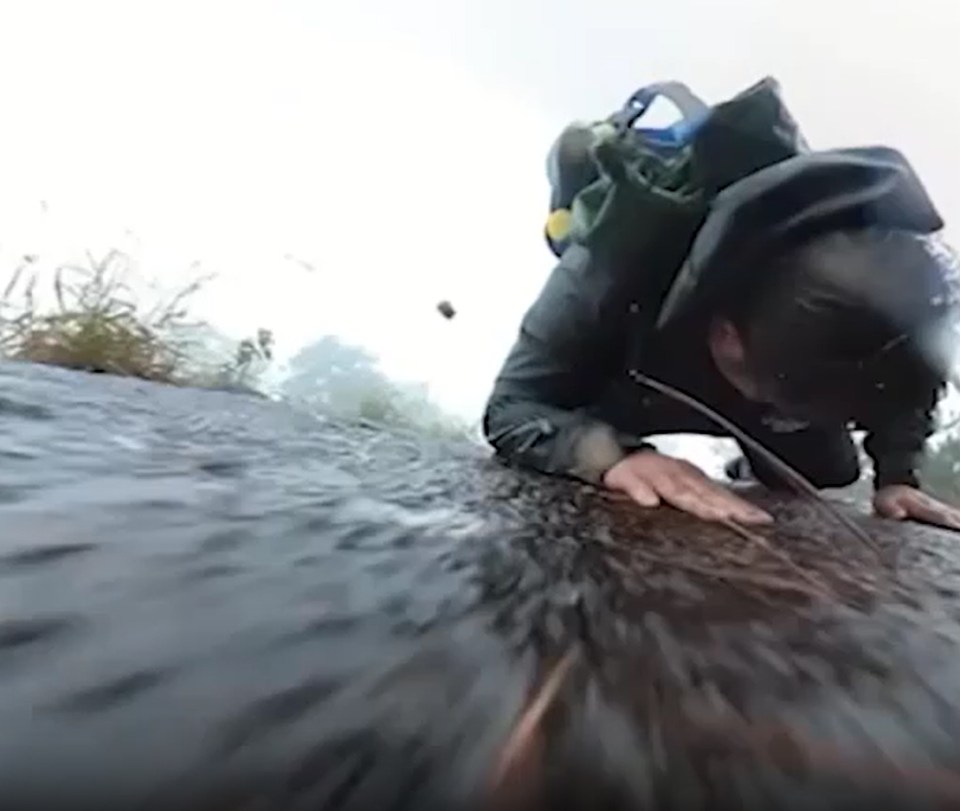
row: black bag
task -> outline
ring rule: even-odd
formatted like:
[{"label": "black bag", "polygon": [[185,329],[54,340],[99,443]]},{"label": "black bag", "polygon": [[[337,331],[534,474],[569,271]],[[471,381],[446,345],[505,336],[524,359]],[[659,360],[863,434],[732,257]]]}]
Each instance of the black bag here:
[{"label": "black bag", "polygon": [[[728,101],[710,107],[679,81],[649,85],[633,94],[621,110],[596,123],[568,125],[550,148],[547,171],[551,186],[551,203],[544,236],[558,258],[572,244],[585,245],[595,257],[611,260],[617,265],[642,266],[646,292],[663,296],[685,258],[716,196],[727,186],[759,170],[799,154],[807,148],[794,121],[781,100],[779,83],[768,77]],[[636,125],[659,96],[670,100],[680,113],[679,121],[667,128],[645,128]]]}]

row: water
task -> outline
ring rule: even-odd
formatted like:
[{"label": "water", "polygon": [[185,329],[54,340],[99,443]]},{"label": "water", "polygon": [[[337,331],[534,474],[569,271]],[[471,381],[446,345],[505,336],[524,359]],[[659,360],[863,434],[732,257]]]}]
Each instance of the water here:
[{"label": "water", "polygon": [[[737,581],[735,560],[772,572],[766,552],[729,531],[667,511],[645,514],[578,484],[516,473],[487,458],[483,450],[303,414],[283,404],[222,392],[202,392],[24,365],[0,364],[0,779],[4,808],[29,799],[73,809],[95,797],[112,807],[213,808],[409,809],[465,807],[704,808],[854,808],[883,797],[885,807],[921,808],[927,800],[960,797],[960,744],[960,559],[948,534],[863,520],[887,551],[900,547],[900,581],[884,588],[884,568],[816,507],[782,495],[759,497],[779,518],[769,542],[819,578],[825,598]],[[490,782],[502,749],[537,683],[565,653],[575,662],[507,789]]]}]

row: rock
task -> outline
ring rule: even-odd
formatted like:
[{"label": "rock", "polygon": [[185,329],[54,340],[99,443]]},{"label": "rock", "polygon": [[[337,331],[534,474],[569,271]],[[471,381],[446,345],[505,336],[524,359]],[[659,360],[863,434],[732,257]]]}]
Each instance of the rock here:
[{"label": "rock", "polygon": [[954,535],[914,526],[884,524],[841,507],[881,547],[879,557],[816,505],[791,497],[747,492],[779,518],[765,541],[667,511],[643,512],[586,486],[511,471],[472,445],[439,442],[299,413],[280,403],[20,364],[0,364],[0,805],[6,808],[309,809],[594,808],[900,808],[958,800],[960,748],[960,563]]}]

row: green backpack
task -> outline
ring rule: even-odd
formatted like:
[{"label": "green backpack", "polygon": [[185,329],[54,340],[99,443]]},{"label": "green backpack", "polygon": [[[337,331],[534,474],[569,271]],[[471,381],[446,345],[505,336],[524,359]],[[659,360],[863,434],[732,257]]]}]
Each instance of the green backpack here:
[{"label": "green backpack", "polygon": [[[643,295],[664,298],[716,196],[729,185],[761,169],[794,156],[808,149],[781,98],[779,84],[768,77],[726,102],[710,107],[680,82],[665,82],[647,86],[633,94],[621,109],[599,122],[573,124],[564,129],[550,149],[547,171],[551,187],[550,210],[545,229],[546,242],[558,258],[572,243],[587,246],[594,257],[642,268]],[[669,100],[681,112],[678,122],[667,128],[645,128],[636,125],[659,97]]]}]

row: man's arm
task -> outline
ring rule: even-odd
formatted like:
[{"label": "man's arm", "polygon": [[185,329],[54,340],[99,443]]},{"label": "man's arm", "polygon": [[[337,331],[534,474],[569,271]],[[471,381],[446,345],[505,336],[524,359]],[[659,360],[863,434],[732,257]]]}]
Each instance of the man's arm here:
[{"label": "man's arm", "polygon": [[[810,427],[787,433],[778,433],[768,430],[758,432],[752,437],[817,488],[840,488],[848,486],[857,481],[860,475],[858,452],[850,433],[843,426],[831,428]],[[793,485],[761,454],[748,445],[741,443],[741,449],[758,481],[770,489],[792,489]]]},{"label": "man's arm", "polygon": [[919,486],[919,470],[923,462],[927,441],[934,431],[934,414],[941,391],[933,388],[926,402],[895,420],[890,420],[882,425],[868,428],[863,448],[874,463],[874,485],[876,490],[895,485],[904,485],[915,488]]},{"label": "man's arm", "polygon": [[618,434],[613,427],[589,415],[589,407],[609,375],[623,359],[625,353],[627,306],[612,270],[595,261],[588,250],[576,245],[565,252],[533,305],[526,311],[516,340],[498,376],[484,413],[483,426],[487,440],[504,459],[547,473],[573,476],[589,482],[599,483],[604,472],[630,452],[646,445],[639,439]]}]

